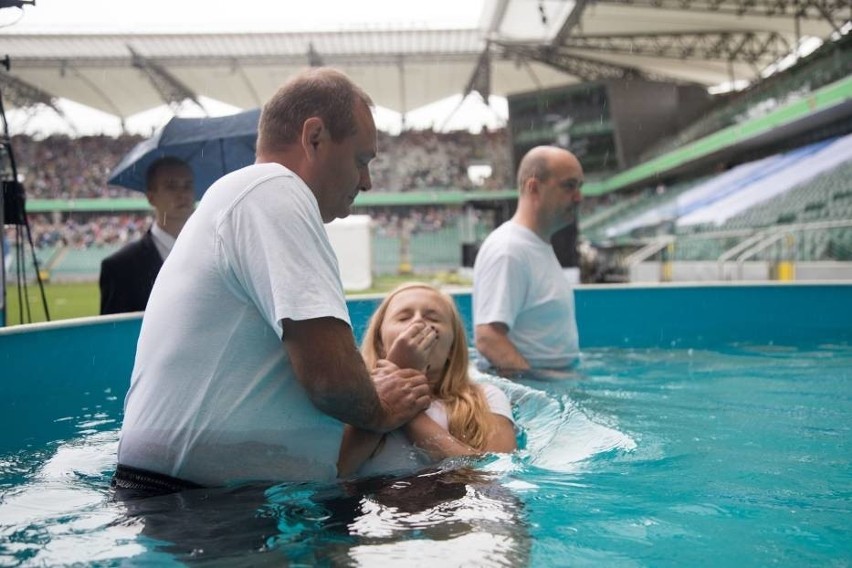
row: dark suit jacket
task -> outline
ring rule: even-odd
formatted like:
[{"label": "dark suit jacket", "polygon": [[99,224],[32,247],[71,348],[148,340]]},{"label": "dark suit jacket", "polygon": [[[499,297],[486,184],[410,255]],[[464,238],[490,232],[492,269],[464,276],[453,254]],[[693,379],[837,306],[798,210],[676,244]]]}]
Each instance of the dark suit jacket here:
[{"label": "dark suit jacket", "polygon": [[145,309],[153,284],[162,265],[162,260],[149,230],[142,238],[126,245],[118,251],[104,259],[101,264],[100,279],[100,314],[109,314],[138,311]]}]

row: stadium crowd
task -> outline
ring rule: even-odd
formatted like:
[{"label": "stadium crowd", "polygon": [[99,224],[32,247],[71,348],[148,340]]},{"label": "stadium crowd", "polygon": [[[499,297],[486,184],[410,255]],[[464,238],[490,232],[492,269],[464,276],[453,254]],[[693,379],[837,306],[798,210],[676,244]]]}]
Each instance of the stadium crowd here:
[{"label": "stadium crowd", "polygon": [[33,242],[37,248],[63,246],[75,249],[84,249],[122,244],[136,239],[147,230],[150,220],[148,215],[139,213],[123,213],[111,215],[70,214],[63,216],[59,214],[49,215],[40,214],[29,217],[32,232]]},{"label": "stadium crowd", "polygon": [[[512,187],[511,158],[506,129],[475,134],[464,131],[441,133],[430,130],[405,131],[398,135],[379,133],[380,155],[371,165],[374,191],[414,191],[428,189],[468,190],[477,187],[467,172],[471,166],[488,165],[493,173],[483,183],[484,188],[503,189]],[[90,136],[75,138],[52,136],[39,140],[22,134],[11,138],[16,161],[28,198],[57,199],[139,197],[137,192],[106,184],[110,171],[131,148],[144,138],[134,135],[114,137]]]},{"label": "stadium crowd", "polygon": [[441,189],[468,190],[477,187],[469,174],[469,167],[479,165],[490,165],[492,173],[484,182],[482,189],[504,189],[513,187],[510,148],[506,129],[473,134],[465,131],[440,133],[429,130],[415,130],[405,131],[398,135],[379,133],[379,155],[371,167],[374,191],[415,191],[434,188]]},{"label": "stadium crowd", "polygon": [[440,207],[416,208],[398,208],[385,207],[381,208],[370,208],[355,213],[370,214],[379,236],[393,238],[399,237],[405,231],[409,231],[413,234],[436,232],[453,225],[460,215],[460,210],[456,208]]},{"label": "stadium crowd", "polygon": [[40,141],[24,135],[12,136],[12,146],[19,175],[23,177],[24,187],[28,198],[71,200],[81,198],[93,198],[138,197],[140,193],[107,184],[110,171],[133,146],[143,139],[139,136],[127,135],[118,137],[102,136],[89,136],[74,138],[63,136],[50,136]]},{"label": "stadium crowd", "polygon": [[[378,192],[440,190],[504,189],[513,187],[511,157],[507,130],[501,129],[476,134],[464,131],[442,133],[431,130],[411,130],[395,135],[379,132],[380,155],[371,165],[373,190]],[[66,200],[89,198],[142,197],[141,193],[107,184],[110,171],[131,148],[144,139],[137,135],[80,137],[52,136],[42,139],[19,135],[11,138],[16,164],[28,198]],[[38,248],[61,246],[87,248],[122,244],[135,239],[147,229],[150,219],[146,212],[116,212],[115,214],[69,213],[38,214],[29,216],[33,240]],[[426,209],[410,208],[402,209],[386,208],[368,211],[374,216],[378,234],[394,238],[404,226],[415,232],[436,232],[455,221],[458,211],[451,208],[433,207]],[[483,180],[474,179],[468,170],[473,166],[490,166],[491,174]]]}]

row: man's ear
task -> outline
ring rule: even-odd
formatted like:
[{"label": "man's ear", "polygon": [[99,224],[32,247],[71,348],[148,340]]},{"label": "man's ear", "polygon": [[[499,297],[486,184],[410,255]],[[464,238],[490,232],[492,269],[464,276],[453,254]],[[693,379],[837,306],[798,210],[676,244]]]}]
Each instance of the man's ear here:
[{"label": "man's ear", "polygon": [[537,177],[533,176],[533,177],[528,178],[524,184],[524,190],[531,195],[536,195],[539,193],[540,187],[539,181]]},{"label": "man's ear", "polygon": [[322,119],[318,117],[309,117],[303,124],[301,140],[303,148],[307,155],[313,157],[316,153],[318,147],[325,133],[325,128]]}]

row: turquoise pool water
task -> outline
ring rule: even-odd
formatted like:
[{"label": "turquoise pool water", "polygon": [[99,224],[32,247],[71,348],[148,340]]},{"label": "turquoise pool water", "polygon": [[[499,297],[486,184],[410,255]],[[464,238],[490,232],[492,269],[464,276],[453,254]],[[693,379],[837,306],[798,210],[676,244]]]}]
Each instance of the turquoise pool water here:
[{"label": "turquoise pool water", "polygon": [[123,394],[106,389],[81,392],[78,410],[33,430],[14,434],[27,443],[0,447],[0,566],[117,565],[283,565],[413,566],[769,566],[848,566],[852,560],[852,345],[844,342],[788,345],[731,343],[708,349],[667,348],[595,348],[586,350],[577,374],[563,381],[516,384],[485,376],[506,388],[515,404],[524,449],[510,457],[491,457],[404,479],[376,480],[358,485],[246,487],[171,496],[132,506],[111,502],[107,486],[114,463]]}]

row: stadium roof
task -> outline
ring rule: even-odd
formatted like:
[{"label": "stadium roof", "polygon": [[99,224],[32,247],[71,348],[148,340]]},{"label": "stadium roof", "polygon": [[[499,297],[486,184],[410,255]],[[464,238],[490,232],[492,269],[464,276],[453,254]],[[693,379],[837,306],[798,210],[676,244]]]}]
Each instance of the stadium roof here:
[{"label": "stadium roof", "polygon": [[709,86],[736,79],[755,80],[766,68],[792,52],[801,40],[811,37],[824,39],[849,27],[852,9],[846,0],[486,0],[478,27],[465,29],[349,29],[341,31],[257,33],[34,34],[3,30],[3,51],[11,60],[10,70],[0,70],[0,86],[8,106],[17,107],[54,103],[59,96],[124,118],[166,103],[178,106],[205,96],[247,109],[261,105],[290,73],[310,65],[330,65],[344,70],[371,94],[377,104],[403,113],[455,94],[476,91],[485,98],[585,81],[626,78],[636,76],[696,83]]}]

